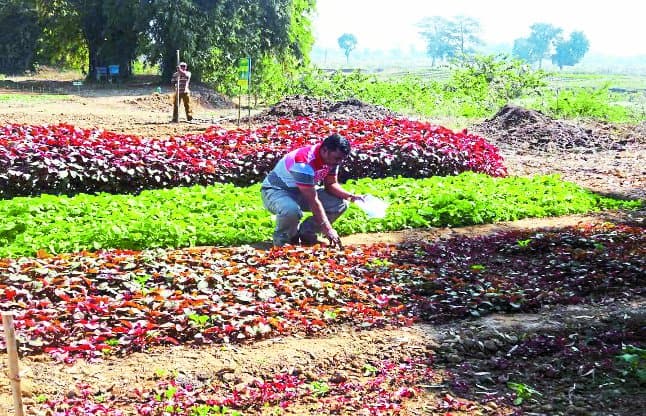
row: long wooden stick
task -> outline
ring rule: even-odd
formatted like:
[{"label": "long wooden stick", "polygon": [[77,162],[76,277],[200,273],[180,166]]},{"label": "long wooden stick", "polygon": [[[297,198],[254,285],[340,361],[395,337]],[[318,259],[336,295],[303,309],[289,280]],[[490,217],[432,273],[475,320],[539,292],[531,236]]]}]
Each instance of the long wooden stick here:
[{"label": "long wooden stick", "polygon": [[177,79],[176,94],[176,103],[175,103],[177,107],[177,122],[179,122],[179,115],[180,111],[179,107],[180,103],[180,83],[181,75],[179,71],[180,57],[180,49],[176,50],[176,59],[177,63],[176,67],[176,71],[178,75]]},{"label": "long wooden stick", "polygon": [[2,318],[4,329],[7,348],[9,369],[9,377],[11,381],[13,393],[13,399],[16,416],[24,416],[21,391],[18,360],[17,347],[13,323],[13,315],[8,313],[3,313]]}]

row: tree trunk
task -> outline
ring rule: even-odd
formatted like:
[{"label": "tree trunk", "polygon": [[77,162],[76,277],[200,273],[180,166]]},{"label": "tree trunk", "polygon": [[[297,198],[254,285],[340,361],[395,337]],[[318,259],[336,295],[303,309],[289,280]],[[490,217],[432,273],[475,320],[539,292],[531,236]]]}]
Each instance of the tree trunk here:
[{"label": "tree trunk", "polygon": [[91,82],[96,79],[96,67],[101,65],[98,65],[98,55],[97,50],[95,44],[88,41],[88,70],[87,72],[86,81]]}]

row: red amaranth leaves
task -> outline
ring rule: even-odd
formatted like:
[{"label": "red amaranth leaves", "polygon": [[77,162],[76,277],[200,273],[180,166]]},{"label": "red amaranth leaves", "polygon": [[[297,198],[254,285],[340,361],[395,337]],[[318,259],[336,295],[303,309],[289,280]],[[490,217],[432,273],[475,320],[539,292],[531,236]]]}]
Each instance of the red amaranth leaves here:
[{"label": "red amaranth leaves", "polygon": [[[373,375],[357,377],[353,381],[335,380],[334,376],[321,374],[321,380],[311,380],[302,375],[293,375],[284,373],[264,375],[263,379],[254,378],[248,382],[230,385],[213,380],[207,383],[194,383],[176,378],[165,379],[158,382],[157,386],[150,390],[135,389],[135,394],[140,399],[131,406],[137,415],[146,416],[165,414],[172,408],[172,415],[196,415],[198,410],[207,411],[238,410],[244,412],[257,412],[268,406],[275,406],[287,410],[298,404],[305,403],[319,414],[337,414],[394,415],[405,414],[406,402],[420,394],[418,386],[438,378],[429,359],[417,358],[396,363],[388,361],[380,362]],[[77,386],[78,395],[58,400],[49,400],[39,407],[48,410],[66,408],[71,412],[64,414],[107,415],[114,416],[123,414],[110,399],[103,403],[95,403],[93,392],[88,385],[81,384]],[[316,388],[325,385],[325,390]],[[471,408],[478,408],[474,403]]]},{"label": "red amaranth leaves", "polygon": [[244,186],[261,181],[282,155],[295,148],[318,141],[335,132],[346,135],[354,149],[341,173],[342,180],[366,177],[379,178],[392,176],[417,177],[458,174],[467,170],[505,177],[506,171],[497,149],[483,138],[466,132],[454,132],[444,127],[406,119],[354,120],[311,119],[302,117],[294,120],[282,120],[277,124],[250,130],[228,130],[214,125],[201,134],[162,138],[147,138],[92,129],[81,129],[65,124],[46,126],[4,125],[0,129],[0,198],[55,193],[70,195],[83,192],[136,193],[146,190],[199,184],[228,183]]},{"label": "red amaranth leaves", "polygon": [[604,296],[625,297],[643,291],[640,278],[644,268],[645,234],[641,228],[573,228],[556,231],[514,232],[475,239],[457,238],[435,243],[408,244],[398,247],[385,245],[357,246],[337,250],[324,247],[304,248],[284,247],[265,252],[248,247],[225,249],[201,249],[134,251],[114,250],[30,259],[1,260],[0,303],[4,310],[15,310],[15,323],[23,354],[47,351],[61,361],[101,358],[105,353],[124,354],[159,344],[245,342],[256,339],[300,333],[311,335],[325,331],[331,326],[345,324],[363,329],[393,325],[407,325],[419,319],[436,323],[494,312],[535,311],[540,305],[577,303]]},{"label": "red amaranth leaves", "polygon": [[420,242],[407,244],[395,257],[397,263],[424,266],[433,273],[433,279],[418,279],[410,285],[411,306],[415,316],[436,322],[446,321],[461,317],[485,315],[494,312],[535,312],[544,304],[576,304],[611,296],[622,298],[643,294],[642,279],[646,261],[646,236],[642,227],[608,226],[599,227],[582,226],[556,230],[516,231],[476,238],[461,237],[439,242]]},{"label": "red amaranth leaves", "polygon": [[377,292],[374,282],[363,282],[349,276],[349,270],[370,252],[371,248],[339,251],[324,248],[312,249],[294,249],[281,256],[276,252],[262,252],[246,247],[242,248],[136,252],[116,250],[34,259],[3,260],[2,306],[16,312],[16,329],[22,338],[21,349],[28,353],[45,350],[61,361],[69,361],[77,357],[96,359],[107,353],[127,353],[158,344],[232,342],[297,333],[314,334],[331,325],[346,321],[363,328],[410,322],[409,318],[397,314],[402,309],[379,303],[373,294]]}]

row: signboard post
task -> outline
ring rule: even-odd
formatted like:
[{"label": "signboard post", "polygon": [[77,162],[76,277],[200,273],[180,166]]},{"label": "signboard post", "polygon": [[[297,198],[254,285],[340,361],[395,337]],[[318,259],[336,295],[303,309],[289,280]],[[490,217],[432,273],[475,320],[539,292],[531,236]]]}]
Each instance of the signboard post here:
[{"label": "signboard post", "polygon": [[250,95],[251,73],[251,57],[240,58],[238,64],[238,85],[240,86],[238,120],[238,127],[240,123],[241,100],[242,90],[246,86],[247,90],[248,110],[248,117],[250,123]]},{"label": "signboard post", "polygon": [[251,66],[251,59],[247,57],[239,59],[238,68],[238,84],[242,87],[248,87],[250,82]]}]

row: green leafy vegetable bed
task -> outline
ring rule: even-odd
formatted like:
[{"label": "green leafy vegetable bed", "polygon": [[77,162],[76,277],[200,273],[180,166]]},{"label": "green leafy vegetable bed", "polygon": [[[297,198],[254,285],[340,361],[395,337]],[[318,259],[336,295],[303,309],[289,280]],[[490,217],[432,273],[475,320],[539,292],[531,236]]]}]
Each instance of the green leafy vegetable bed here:
[{"label": "green leafy vegetable bed", "polygon": [[[264,241],[270,238],[273,225],[270,215],[261,204],[258,185],[245,188],[217,184],[212,186],[179,187],[174,189],[146,191],[137,196],[104,194],[96,195],[22,197],[0,201],[0,257],[33,256],[40,250],[52,253],[59,253],[106,248],[139,249],[159,247],[182,247],[200,245],[230,246]],[[540,217],[587,212],[606,208],[635,207],[641,204],[637,201],[623,201],[599,196],[555,176],[538,176],[530,179],[514,177],[498,178],[468,172],[454,177],[436,177],[418,180],[399,178],[350,181],[346,188],[358,193],[368,193],[387,199],[391,204],[385,219],[367,221],[364,213],[354,206],[335,225],[341,234],[371,231],[391,231],[414,227],[470,225],[531,217]]]}]

